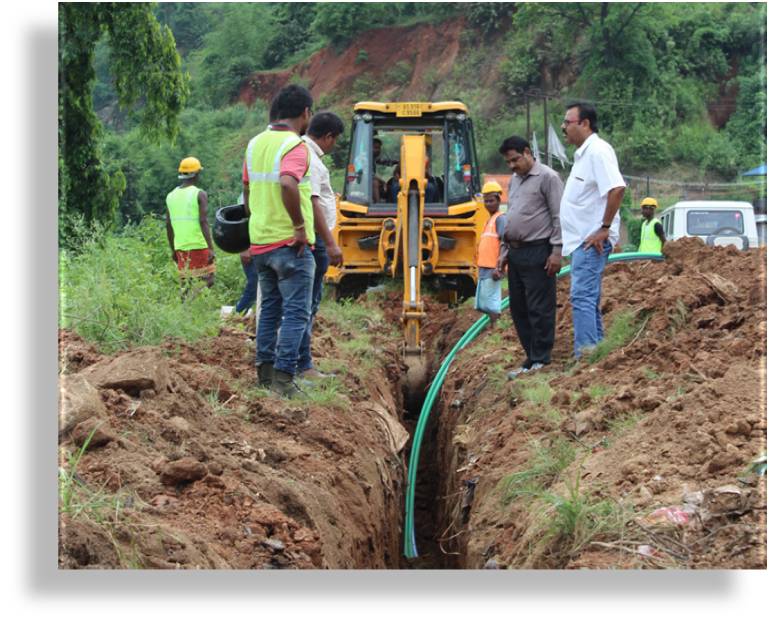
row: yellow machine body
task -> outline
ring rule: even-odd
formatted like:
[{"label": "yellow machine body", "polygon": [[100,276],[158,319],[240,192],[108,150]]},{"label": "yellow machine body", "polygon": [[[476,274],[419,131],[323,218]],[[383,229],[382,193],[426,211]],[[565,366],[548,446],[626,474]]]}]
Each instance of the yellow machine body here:
[{"label": "yellow machine body", "polygon": [[[389,103],[363,102],[354,107],[353,132],[345,189],[337,203],[337,221],[332,234],[343,252],[344,262],[341,267],[329,267],[325,281],[336,288],[338,297],[355,295],[384,278],[402,279],[403,293],[404,359],[409,369],[408,385],[416,386],[423,382],[426,369],[422,355],[420,329],[425,316],[421,294],[423,279],[434,281],[448,303],[473,295],[477,281],[476,250],[488,214],[483,206],[471,124],[465,105],[458,102],[401,102]],[[386,183],[375,174],[380,162],[395,167],[391,179]],[[377,153],[377,140],[381,151],[388,142],[393,153],[397,143],[397,159],[387,160]]]}]

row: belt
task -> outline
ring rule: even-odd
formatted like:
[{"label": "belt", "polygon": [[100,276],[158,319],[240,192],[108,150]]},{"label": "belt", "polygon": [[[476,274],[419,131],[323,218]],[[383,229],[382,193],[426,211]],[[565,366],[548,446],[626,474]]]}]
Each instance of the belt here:
[{"label": "belt", "polygon": [[546,238],[542,239],[527,241],[520,241],[516,240],[510,241],[505,241],[505,244],[510,248],[519,248],[524,247],[545,245],[550,243],[550,238]]}]

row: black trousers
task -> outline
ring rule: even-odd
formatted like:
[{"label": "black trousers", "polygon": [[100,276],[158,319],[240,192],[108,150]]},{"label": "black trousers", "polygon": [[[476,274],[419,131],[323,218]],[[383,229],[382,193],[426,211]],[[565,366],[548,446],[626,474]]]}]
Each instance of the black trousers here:
[{"label": "black trousers", "polygon": [[527,366],[533,363],[550,363],[555,334],[556,306],[556,277],[547,275],[544,267],[552,247],[548,244],[508,249],[508,276],[510,311],[519,339],[527,355]]}]

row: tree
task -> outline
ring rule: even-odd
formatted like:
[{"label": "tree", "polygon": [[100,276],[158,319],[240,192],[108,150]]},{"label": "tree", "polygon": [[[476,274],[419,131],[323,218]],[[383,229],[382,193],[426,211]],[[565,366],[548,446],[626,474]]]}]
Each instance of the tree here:
[{"label": "tree", "polygon": [[181,71],[181,64],[170,29],[159,24],[153,14],[151,5],[134,3],[62,3],[59,8],[59,195],[62,227],[59,235],[66,236],[69,217],[80,214],[88,222],[96,221],[112,223],[120,197],[125,188],[125,178],[120,170],[110,173],[103,165],[99,146],[103,129],[93,109],[94,63],[94,50],[101,37],[106,34],[110,50],[109,61],[119,105],[123,108],[132,110],[132,116],[145,136],[152,141],[158,141],[163,137],[173,139],[178,132],[178,115],[185,105],[189,91],[189,77]]}]

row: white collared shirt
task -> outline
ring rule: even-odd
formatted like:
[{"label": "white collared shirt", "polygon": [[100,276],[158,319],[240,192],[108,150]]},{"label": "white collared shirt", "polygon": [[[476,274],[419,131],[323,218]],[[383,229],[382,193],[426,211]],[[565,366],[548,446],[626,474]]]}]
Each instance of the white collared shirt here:
[{"label": "white collared shirt", "polygon": [[335,225],[337,216],[336,207],[336,197],[331,186],[329,172],[327,168],[323,163],[321,159],[324,154],[321,148],[308,136],[304,135],[302,138],[310,149],[310,173],[311,195],[317,197],[329,229],[332,230]]},{"label": "white collared shirt", "polygon": [[[593,132],[576,151],[574,155],[574,164],[565,186],[561,202],[560,220],[563,243],[562,254],[568,256],[592,233],[598,230],[601,226],[606,207],[608,192],[614,188],[627,186],[619,170],[616,155],[611,145]],[[614,247],[619,239],[620,217],[619,210],[613,219],[609,232],[609,241]]]}]

